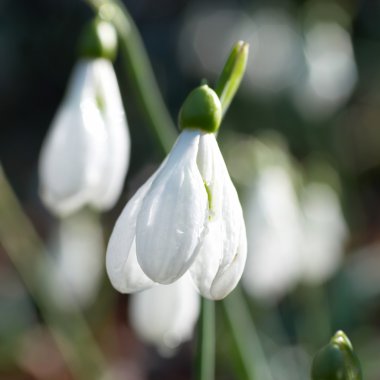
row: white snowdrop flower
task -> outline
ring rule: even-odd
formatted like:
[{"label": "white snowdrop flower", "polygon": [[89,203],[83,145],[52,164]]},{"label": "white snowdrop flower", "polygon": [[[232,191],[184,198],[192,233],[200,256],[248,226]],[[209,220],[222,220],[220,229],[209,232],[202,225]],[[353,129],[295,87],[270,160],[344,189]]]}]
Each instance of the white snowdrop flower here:
[{"label": "white snowdrop flower", "polygon": [[327,184],[313,182],[304,187],[301,205],[304,214],[303,225],[303,237],[301,246],[303,262],[303,277],[304,281],[314,284],[320,284],[330,277],[338,268],[343,258],[343,246],[348,234],[347,227],[340,206],[338,197],[334,190]]},{"label": "white snowdrop flower", "polygon": [[103,272],[104,254],[104,244],[102,228],[98,216],[88,210],[82,210],[60,220],[57,228],[54,232],[50,241],[49,248],[53,256],[51,271],[47,273],[49,277],[50,290],[55,300],[59,306],[67,310],[77,307],[86,307],[93,301],[97,294]]},{"label": "white snowdrop flower", "polygon": [[173,353],[176,347],[187,340],[191,339],[192,334],[200,311],[200,298],[187,274],[180,279],[172,284],[166,285],[159,285],[132,295],[129,306],[130,323],[140,338],[147,343],[155,345],[163,355],[167,355]]},{"label": "white snowdrop flower", "polygon": [[268,301],[276,300],[290,290],[297,284],[302,268],[302,262],[299,247],[302,238],[301,219],[297,198],[290,176],[285,168],[273,165],[260,170],[246,205],[247,224],[249,241],[248,240],[249,252],[243,278],[243,284],[248,293],[256,298]]},{"label": "white snowdrop flower", "polygon": [[[130,147],[130,140],[127,123],[118,86],[116,77],[111,61],[105,58],[97,57],[80,59],[75,66],[70,80],[67,93],[53,121],[47,136],[43,144],[39,163],[40,185],[40,193],[43,201],[48,208],[55,213],[62,216],[72,213],[87,204],[99,210],[105,210],[112,207],[120,195],[129,163]],[[105,28],[105,36],[109,39],[109,30]]]},{"label": "white snowdrop flower", "polygon": [[[177,280],[188,271],[199,292],[204,296],[211,299],[221,299],[234,289],[241,276],[244,267],[246,255],[246,235],[241,206],[213,133],[219,125],[221,117],[221,107],[217,95],[205,85],[198,88],[191,93],[183,106],[180,118],[183,130],[169,155],[153,176],[143,185],[125,207],[115,226],[108,246],[106,263],[108,275],[114,287],[121,292],[132,292],[149,287],[156,283],[169,284]],[[199,114],[194,114],[192,107],[195,103],[201,108]]]}]

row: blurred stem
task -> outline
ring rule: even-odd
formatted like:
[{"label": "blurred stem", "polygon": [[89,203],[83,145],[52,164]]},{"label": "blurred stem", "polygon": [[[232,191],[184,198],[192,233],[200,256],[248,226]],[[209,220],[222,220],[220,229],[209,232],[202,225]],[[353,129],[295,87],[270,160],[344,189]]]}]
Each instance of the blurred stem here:
[{"label": "blurred stem", "polygon": [[7,180],[5,175],[0,165],[0,242],[40,310],[42,315],[56,342],[66,362],[76,379],[99,379],[103,377],[105,372],[105,361],[92,335],[86,322],[79,311],[72,312],[68,315],[63,312],[49,291],[49,284],[47,280],[47,273],[51,272],[52,264],[44,254],[45,249],[35,230],[23,211]]},{"label": "blurred stem", "polygon": [[143,42],[135,25],[126,8],[120,0],[85,0],[101,17],[113,23],[118,33],[120,41],[120,48],[124,62],[124,68],[131,79],[143,112],[156,140],[163,152],[167,153],[171,148],[177,136],[177,132],[161,96],[150,62],[144,47]]},{"label": "blurred stem", "polygon": [[195,367],[195,380],[214,380],[215,364],[215,306],[214,301],[208,300],[202,297],[201,300],[201,309],[200,318],[198,324],[197,347],[197,353]]},{"label": "blurred stem", "polygon": [[224,115],[227,110],[237,91],[244,75],[248,58],[249,48],[249,44],[240,40],[234,45],[232,50],[218,79],[215,90],[222,104],[222,114]]},{"label": "blurred stem", "polygon": [[247,306],[245,298],[239,286],[237,286],[235,290],[227,297],[222,302],[223,308],[225,312],[226,319],[231,330],[238,351],[248,379],[253,380],[273,380],[273,378],[263,349],[249,310]]}]

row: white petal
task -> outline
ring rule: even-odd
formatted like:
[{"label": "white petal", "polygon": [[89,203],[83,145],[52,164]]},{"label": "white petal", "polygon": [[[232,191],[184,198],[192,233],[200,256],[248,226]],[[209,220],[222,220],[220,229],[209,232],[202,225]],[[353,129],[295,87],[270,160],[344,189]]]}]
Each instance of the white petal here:
[{"label": "white petal", "polygon": [[145,197],[137,220],[136,237],[137,259],[145,273],[154,281],[165,284],[170,283],[181,277],[190,266],[195,258],[196,250],[207,216],[207,194],[196,163],[200,132],[195,130],[185,130],[181,134],[162,168]]},{"label": "white petal", "polygon": [[247,242],[245,225],[243,220],[240,232],[240,241],[235,255],[231,261],[225,265],[221,266],[220,267],[215,277],[210,290],[210,294],[212,299],[220,299],[224,298],[235,288],[241,277],[244,269],[247,255]]},{"label": "white petal", "polygon": [[160,285],[133,295],[130,300],[129,313],[131,324],[141,339],[148,343],[158,346],[161,352],[168,353],[184,341],[191,337],[195,324],[199,314],[199,297],[186,274],[182,278],[170,285]]},{"label": "white petal", "polygon": [[229,175],[215,138],[213,134],[203,134],[201,139],[198,157],[198,165],[203,177],[210,196],[209,201],[210,212],[206,230],[198,247],[197,257],[191,268],[191,275],[201,294],[207,298],[216,299],[221,299],[234,289],[242,274],[246,257],[246,235],[241,206],[235,189]]},{"label": "white petal", "polygon": [[121,214],[116,223],[107,248],[106,261],[106,267],[108,275],[113,286],[119,291],[123,293],[128,293],[148,288],[155,283],[147,277],[141,269],[136,258],[136,245],[135,241],[136,231],[136,220],[141,208],[142,202],[155,177],[155,174],[142,186],[127,204]]},{"label": "white petal", "polygon": [[39,165],[40,177],[40,188],[41,196],[46,205],[54,212],[63,215],[70,213],[84,205],[89,199],[89,190],[98,183],[101,178],[107,153],[106,147],[107,135],[103,120],[95,102],[93,84],[93,65],[91,61],[81,61],[75,67],[67,94],[53,122],[46,139],[43,144]]},{"label": "white petal", "polygon": [[100,101],[100,108],[103,119],[107,129],[107,155],[101,178],[98,185],[94,190],[92,198],[92,203],[98,208],[102,210],[112,207],[120,196],[129,163],[130,153],[130,137],[126,118],[118,85],[115,73],[112,65],[110,61],[103,59],[97,59],[94,64],[94,71],[97,101]]}]

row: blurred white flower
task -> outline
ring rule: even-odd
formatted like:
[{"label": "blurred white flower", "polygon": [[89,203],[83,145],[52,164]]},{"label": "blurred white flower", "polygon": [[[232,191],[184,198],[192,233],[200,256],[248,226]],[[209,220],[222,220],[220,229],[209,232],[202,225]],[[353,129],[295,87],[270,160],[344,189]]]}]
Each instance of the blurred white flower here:
[{"label": "blurred white flower", "polygon": [[343,258],[343,246],[348,234],[346,224],[341,209],[338,196],[332,188],[326,184],[314,182],[309,184],[303,189],[301,201],[301,205],[303,213],[303,243],[301,248],[303,261],[303,281],[314,284],[320,284],[330,277],[339,267]]},{"label": "blurred white flower", "polygon": [[159,285],[132,295],[130,299],[129,310],[130,321],[132,326],[141,339],[146,342],[154,345],[164,354],[170,354],[178,345],[191,338],[195,324],[198,318],[200,307],[199,296],[187,274],[180,279],[172,284],[168,285]]},{"label": "blurred white flower", "polygon": [[298,203],[291,178],[286,169],[279,166],[270,166],[261,170],[250,193],[246,208],[246,213],[249,253],[247,259],[247,264],[243,276],[243,283],[247,292],[256,298],[267,300],[277,299],[289,291],[298,281],[302,265],[299,248],[302,236],[300,215]]},{"label": "blurred white flower", "polygon": [[182,28],[179,43],[179,59],[182,66],[189,74],[200,74],[218,77],[220,69],[220,63],[228,53],[235,41],[244,40],[253,47],[254,53],[247,64],[247,80],[241,86],[248,87],[257,94],[264,96],[272,96],[293,85],[300,75],[302,62],[302,40],[296,24],[291,15],[282,7],[267,6],[256,9],[251,15],[245,12],[229,7],[222,3],[215,3],[211,5],[201,2],[189,8]]},{"label": "blurred white flower", "polygon": [[347,229],[337,194],[328,184],[320,182],[310,182],[301,189],[301,198],[298,200],[294,184],[288,170],[281,166],[270,165],[260,169],[246,204],[246,214],[249,248],[246,267],[243,276],[243,283],[248,293],[256,298],[270,302],[279,298],[288,292],[301,281],[318,286],[325,281],[338,269],[343,257],[343,248],[347,233]]},{"label": "blurred white flower", "polygon": [[305,81],[295,88],[294,99],[297,107],[305,118],[314,119],[319,119],[327,117],[337,110],[347,99],[350,95],[356,83],[357,77],[357,72],[350,35],[344,28],[337,23],[331,22],[317,22],[306,33],[304,50],[306,59],[307,75]]},{"label": "blurred white flower", "polygon": [[48,274],[49,278],[50,289],[55,301],[61,307],[67,310],[77,307],[86,307],[93,301],[97,294],[98,289],[102,276],[104,261],[104,245],[102,227],[96,215],[88,210],[83,210],[66,218],[60,219],[58,227],[51,239],[49,246],[50,250],[54,255],[51,269]]},{"label": "blurred white flower", "polygon": [[252,57],[252,61],[247,70],[248,78],[253,89],[259,92],[263,95],[275,94],[294,84],[295,80],[299,77],[302,53],[301,37],[296,24],[291,15],[286,11],[280,7],[265,7],[256,11],[253,15],[250,30],[251,36],[249,40],[255,52]]},{"label": "blurred white flower", "polygon": [[105,59],[82,59],[75,65],[66,96],[54,120],[42,147],[39,165],[40,183],[40,193],[43,201],[50,210],[61,216],[69,214],[88,204],[100,210],[108,209],[113,206],[121,192],[129,162],[130,148],[130,141],[127,123],[115,74],[111,62]]},{"label": "blurred white flower", "polygon": [[138,191],[126,206],[116,224],[108,246],[106,263],[108,275],[114,287],[121,292],[134,292],[151,286],[155,283],[169,284],[177,280],[188,270],[201,295],[211,299],[221,299],[234,289],[241,276],[244,267],[246,255],[246,239],[245,226],[238,196],[230,178],[214,134],[195,129],[184,129],[169,155],[157,171]]}]

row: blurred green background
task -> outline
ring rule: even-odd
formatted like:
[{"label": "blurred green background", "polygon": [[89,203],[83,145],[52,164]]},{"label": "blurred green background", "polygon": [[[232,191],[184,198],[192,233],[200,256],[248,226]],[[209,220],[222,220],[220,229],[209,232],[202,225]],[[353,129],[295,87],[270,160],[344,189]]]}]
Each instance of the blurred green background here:
[{"label": "blurred green background", "polygon": [[[240,193],[247,220],[247,234],[260,241],[263,259],[253,268],[253,291],[246,285],[244,292],[263,352],[273,380],[308,379],[311,357],[339,329],[343,329],[351,339],[362,363],[365,380],[379,380],[380,329],[380,5],[380,1],[266,1],[124,0],[125,4],[140,31],[165,101],[174,121],[186,94],[204,78],[214,83],[234,42],[242,38],[251,44],[246,76],[222,126],[219,141],[232,177]],[[0,159],[5,173],[23,208],[47,246],[59,223],[43,206],[38,196],[37,164],[42,141],[64,94],[70,73],[76,61],[76,42],[82,26],[94,15],[86,3],[78,0],[0,0],[0,112],[1,118]],[[43,312],[9,259],[5,248],[0,240],[0,379],[74,379],[46,324]],[[116,294],[103,273],[90,299],[83,308],[84,315],[106,360],[110,379],[190,379],[194,342],[185,343],[171,358],[162,358],[152,346],[142,344],[129,325],[127,316],[128,296]],[[119,57],[115,64],[132,137],[132,157],[123,195],[113,210],[100,216],[106,241],[122,207],[160,162],[162,155],[148,129],[129,78],[123,70]],[[218,303],[217,348],[217,379],[235,379],[245,376],[222,309]],[[334,203],[316,203],[318,237],[308,240],[304,229],[293,226],[287,207],[307,216],[306,194],[307,184],[324,184],[334,195]],[[318,277],[313,263],[308,271],[298,262],[319,251],[324,252],[331,270]],[[275,276],[276,252],[288,244],[293,233],[305,238],[296,256],[283,254]],[[266,189],[267,168],[279,168],[289,175],[285,185],[276,180]],[[318,211],[337,209],[338,223],[329,224],[322,214],[320,225]],[[260,200],[260,190],[266,195],[273,191],[273,200]],[[260,367],[262,359],[252,354],[252,364]],[[292,187],[293,201],[282,189]],[[271,248],[273,255],[268,254],[268,240],[276,243]],[[329,260],[338,251],[333,269]],[[70,320],[70,309],[61,311]],[[22,229],[13,235],[22,238]],[[314,274],[319,279],[309,281]],[[269,212],[263,205],[268,202]]]}]

